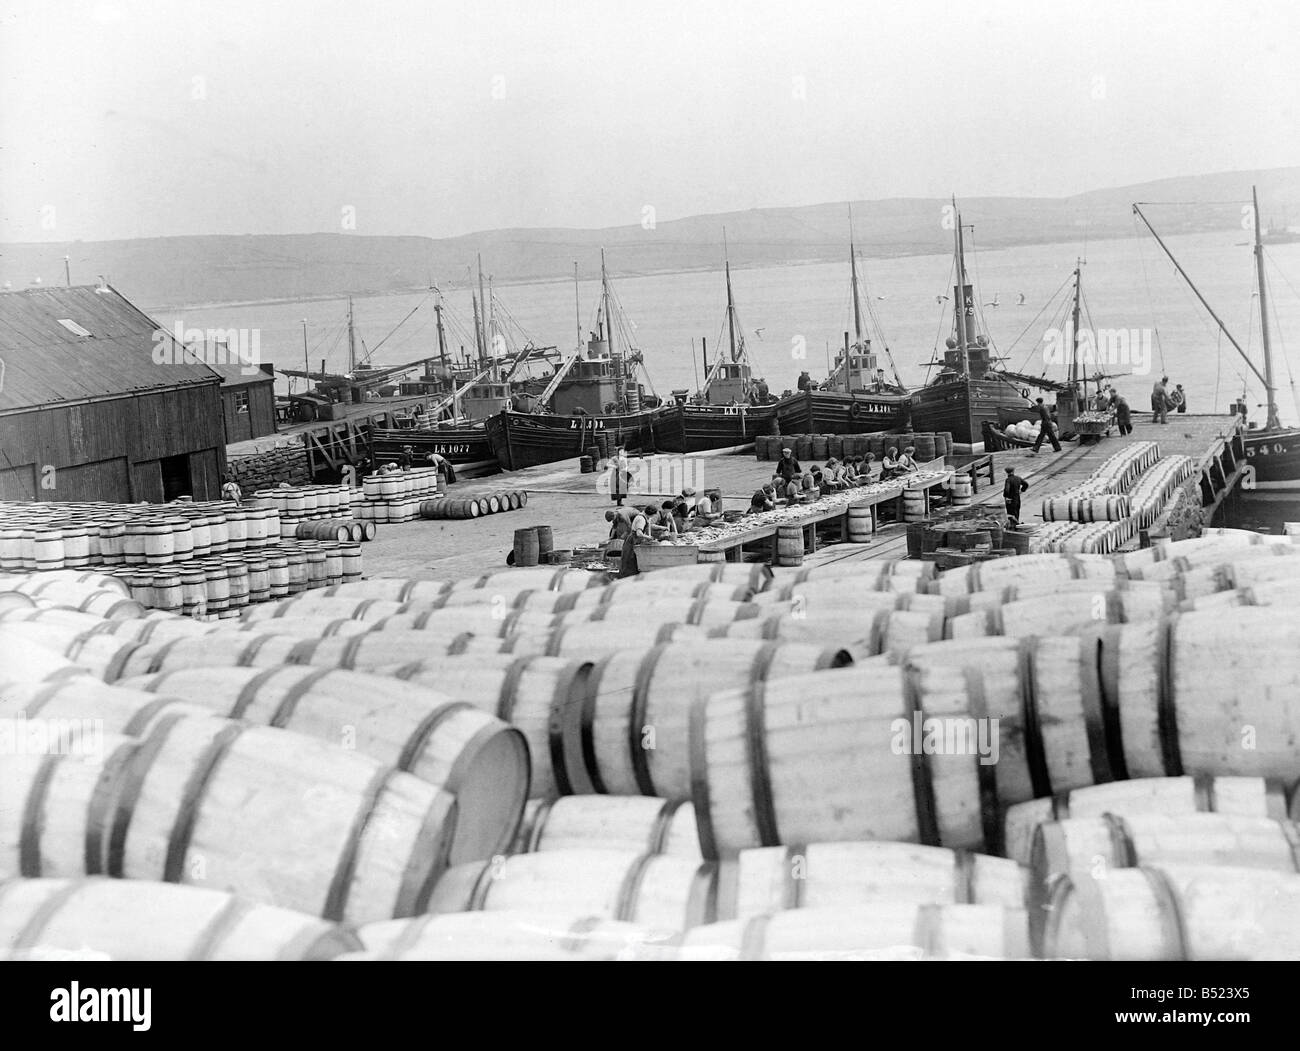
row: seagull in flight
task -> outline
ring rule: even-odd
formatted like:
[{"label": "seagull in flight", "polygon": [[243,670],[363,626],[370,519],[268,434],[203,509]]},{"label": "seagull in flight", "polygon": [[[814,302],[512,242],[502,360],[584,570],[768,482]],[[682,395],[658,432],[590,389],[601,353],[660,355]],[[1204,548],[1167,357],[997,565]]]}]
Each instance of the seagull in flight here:
[{"label": "seagull in flight", "polygon": [[935,298],[936,304],[941,304],[946,301],[950,298],[945,295],[936,295]]},{"label": "seagull in flight", "polygon": [[762,341],[762,335],[763,327],[759,327],[754,330],[756,336]]},{"label": "seagull in flight", "polygon": [[1024,305],[1025,301],[1025,296],[1023,292],[1018,294],[1017,305]]},{"label": "seagull in flight", "polygon": [[985,306],[990,307],[996,308],[999,306],[998,299],[999,293],[995,293],[993,301],[984,304]]}]

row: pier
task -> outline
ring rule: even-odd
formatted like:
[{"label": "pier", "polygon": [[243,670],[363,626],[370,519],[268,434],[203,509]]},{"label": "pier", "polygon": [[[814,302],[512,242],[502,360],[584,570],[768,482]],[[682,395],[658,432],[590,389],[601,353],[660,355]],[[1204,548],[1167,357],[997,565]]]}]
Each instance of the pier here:
[{"label": "pier", "polygon": [[[596,545],[608,534],[602,512],[616,505],[597,486],[601,473],[581,473],[577,458],[451,485],[451,496],[478,496],[509,488],[527,489],[531,499],[521,511],[468,520],[428,521],[380,525],[378,539],[365,546],[366,575],[445,579],[470,576],[505,568],[515,529],[532,524],[550,524],[556,550]],[[1065,443],[1059,455],[1047,443],[1036,457],[1028,449],[948,457],[951,468],[980,474],[971,503],[1003,512],[1001,482],[1005,466],[1012,466],[1031,486],[1024,496],[1023,522],[1035,523],[1041,501],[1079,483],[1127,443],[1158,440],[1162,455],[1185,454],[1200,463],[1203,513],[1207,526],[1242,482],[1246,463],[1240,418],[1229,415],[1174,414],[1167,425],[1157,425],[1136,413],[1133,433],[1125,438],[1114,434],[1094,444]],[[645,456],[646,477],[663,480],[659,491],[640,492],[628,502],[643,503],[679,493],[669,482],[683,478],[700,493],[706,488],[721,489],[725,509],[746,509],[754,490],[770,480],[772,464],[747,455]],[[881,523],[869,544],[840,543],[824,533],[814,550],[810,544],[803,563],[809,566],[907,557],[905,529],[901,523]],[[810,508],[808,526],[815,527],[816,508]],[[1159,536],[1163,525],[1159,521],[1147,532]],[[826,532],[835,534],[835,522]]]}]

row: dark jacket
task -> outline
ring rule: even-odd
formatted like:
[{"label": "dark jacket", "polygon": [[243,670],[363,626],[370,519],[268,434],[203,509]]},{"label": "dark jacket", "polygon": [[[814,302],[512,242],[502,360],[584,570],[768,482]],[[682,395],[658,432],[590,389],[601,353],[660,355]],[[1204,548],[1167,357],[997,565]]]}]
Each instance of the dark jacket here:
[{"label": "dark jacket", "polygon": [[1129,405],[1125,399],[1121,397],[1115,400],[1114,405],[1117,424],[1127,426],[1131,424],[1131,410]]},{"label": "dark jacket", "polygon": [[793,456],[783,457],[777,463],[774,473],[779,475],[787,482],[803,473],[798,461]]},{"label": "dark jacket", "polygon": [[1035,407],[1038,417],[1042,424],[1046,427],[1051,426],[1051,419],[1049,410],[1045,403],[1037,403]]},{"label": "dark jacket", "polygon": [[1004,481],[1004,500],[1015,503],[1019,503],[1020,499],[1020,494],[1029,488],[1028,483],[1021,477],[1012,475],[1007,477]]}]

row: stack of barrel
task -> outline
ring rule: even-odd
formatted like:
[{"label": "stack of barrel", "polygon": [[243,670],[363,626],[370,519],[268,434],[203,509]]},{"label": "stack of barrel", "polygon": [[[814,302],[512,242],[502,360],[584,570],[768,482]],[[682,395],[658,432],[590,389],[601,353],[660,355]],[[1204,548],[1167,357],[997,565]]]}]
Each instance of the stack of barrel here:
[{"label": "stack of barrel", "polygon": [[445,497],[420,501],[418,511],[420,517],[426,519],[468,519],[517,510],[527,505],[528,491],[512,489],[499,491],[476,497],[449,498]]},{"label": "stack of barrel", "polygon": [[790,448],[800,463],[825,461],[831,457],[839,459],[871,453],[878,462],[892,446],[901,453],[908,445],[916,447],[914,457],[920,464],[954,452],[951,432],[874,432],[870,433],[828,434],[760,435],[755,438],[756,458],[761,461],[775,461],[780,459],[782,448]]},{"label": "stack of barrel", "polygon": [[[867,563],[849,570],[717,564],[659,570],[617,582],[565,568],[514,569],[466,581],[369,580],[247,610],[238,626],[116,610],[112,620],[26,596],[24,578],[0,579],[1,714],[104,720],[111,746],[83,772],[37,758],[2,768],[19,819],[1,826],[0,877],[23,877],[19,892],[0,884],[0,928],[9,908],[39,909],[62,889],[35,882],[99,874],[223,889],[332,924],[316,952],[358,958],[786,958],[800,956],[1177,958],[1284,959],[1300,954],[1300,876],[1295,875],[1293,785],[1300,776],[1300,727],[1285,703],[1300,653],[1300,619],[1260,605],[1295,606],[1300,555],[1289,539],[1225,532],[1120,556],[1036,555],[959,567],[941,575],[921,561]],[[105,935],[88,905],[53,927],[95,949]],[[139,934],[144,906],[124,895],[117,914]],[[102,906],[102,883],[76,890]],[[221,799],[252,801],[227,815]]]},{"label": "stack of barrel", "polygon": [[439,474],[435,467],[391,471],[369,475],[362,480],[361,499],[352,498],[352,514],[359,519],[377,522],[408,522],[420,517],[421,504],[439,492]]}]

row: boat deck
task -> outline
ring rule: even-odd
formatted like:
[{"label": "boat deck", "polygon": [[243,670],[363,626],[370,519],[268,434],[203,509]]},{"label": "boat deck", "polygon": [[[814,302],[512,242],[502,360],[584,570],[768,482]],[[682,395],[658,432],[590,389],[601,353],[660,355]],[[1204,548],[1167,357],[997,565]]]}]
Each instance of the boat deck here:
[{"label": "boat deck", "polygon": [[[453,485],[449,491],[452,496],[476,496],[511,488],[528,490],[530,502],[519,511],[470,520],[443,520],[379,525],[378,539],[363,546],[365,575],[448,579],[478,575],[505,568],[516,528],[538,524],[551,525],[556,549],[599,544],[609,533],[602,514],[615,503],[598,487],[602,474],[581,474],[577,458]],[[1208,494],[1207,513],[1239,483],[1244,457],[1233,416],[1187,414],[1163,426],[1136,419],[1133,435],[1123,438],[1113,435],[1093,445],[1067,443],[1058,455],[1048,445],[1035,457],[1026,449],[985,454],[992,460],[983,471],[972,502],[1001,510],[1001,480],[1008,465],[1031,484],[1024,498],[1025,519],[1035,521],[1040,501],[1082,481],[1124,445],[1136,441],[1159,440],[1163,454],[1185,454],[1197,459],[1203,467],[1203,496]],[[676,494],[686,484],[696,489],[719,488],[727,509],[747,509],[752,492],[770,479],[772,464],[744,455],[660,455],[631,459],[642,491],[632,502],[647,502]],[[805,566],[906,557],[904,526],[884,523],[870,544],[827,543],[805,556]],[[971,456],[951,457],[953,467],[971,466]],[[752,553],[755,558],[765,554],[761,541]],[[1234,455],[1228,445],[1235,439],[1238,452]],[[992,468],[993,484],[988,484],[987,468]]]}]

